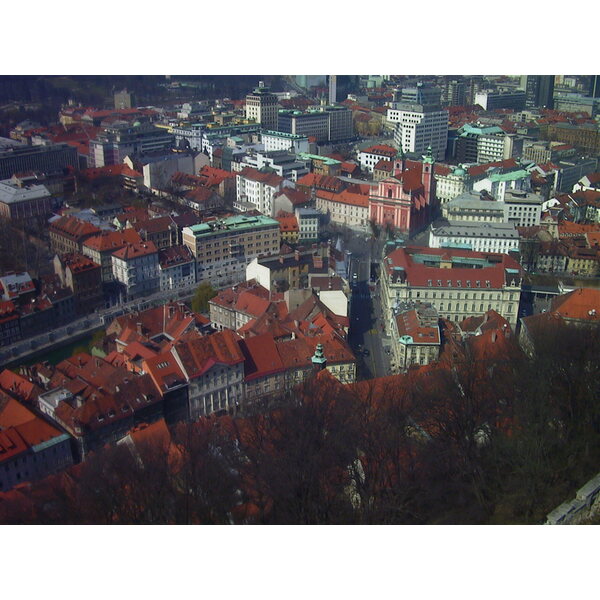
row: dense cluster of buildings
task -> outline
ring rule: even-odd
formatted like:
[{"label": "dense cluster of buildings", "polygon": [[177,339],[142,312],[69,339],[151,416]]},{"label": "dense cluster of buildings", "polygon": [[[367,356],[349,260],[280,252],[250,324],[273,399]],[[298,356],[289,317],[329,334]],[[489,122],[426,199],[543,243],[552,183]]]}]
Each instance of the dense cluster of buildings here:
[{"label": "dense cluster of buildings", "polygon": [[[575,290],[565,299],[556,298],[548,315],[523,317],[523,299],[537,293],[529,277],[541,273],[592,282],[600,273],[600,188],[595,97],[589,103],[577,77],[574,84],[545,76],[527,76],[521,80],[485,78],[368,79],[362,92],[337,103],[336,78],[331,76],[326,103],[273,92],[262,82],[241,101],[190,102],[175,108],[137,108],[129,91],[116,94],[114,110],[64,106],[57,127],[21,122],[0,144],[0,218],[17,227],[46,222],[52,259],[50,275],[10,271],[0,275],[0,344],[6,346],[112,303],[148,298],[170,291],[193,291],[199,283],[210,283],[216,293],[203,316],[176,302],[120,316],[108,326],[103,344],[53,365],[46,363],[0,374],[0,492],[60,470],[106,444],[123,440],[134,427],[163,419],[168,423],[262,408],[289,395],[316,372],[326,370],[342,385],[355,383],[361,365],[349,343],[351,311],[348,256],[322,232],[334,230],[388,241],[377,257],[384,334],[389,337],[392,373],[443,361],[445,343],[497,344],[519,330],[523,346],[533,352],[535,333],[548,319],[593,322],[598,300],[590,288]],[[76,187],[98,190],[104,184],[122,192],[121,200],[81,210],[65,201]],[[376,139],[360,140],[356,132],[377,129]]]}]

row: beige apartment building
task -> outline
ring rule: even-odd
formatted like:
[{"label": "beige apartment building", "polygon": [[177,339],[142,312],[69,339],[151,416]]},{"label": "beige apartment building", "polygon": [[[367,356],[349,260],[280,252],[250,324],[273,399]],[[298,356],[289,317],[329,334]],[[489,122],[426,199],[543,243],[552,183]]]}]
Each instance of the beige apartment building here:
[{"label": "beige apartment building", "polygon": [[266,216],[237,215],[229,218],[199,224],[184,228],[182,232],[183,244],[187,246],[195,257],[197,269],[197,281],[209,280],[214,287],[222,287],[245,281],[246,267],[254,258],[279,253],[281,235],[278,221]]}]

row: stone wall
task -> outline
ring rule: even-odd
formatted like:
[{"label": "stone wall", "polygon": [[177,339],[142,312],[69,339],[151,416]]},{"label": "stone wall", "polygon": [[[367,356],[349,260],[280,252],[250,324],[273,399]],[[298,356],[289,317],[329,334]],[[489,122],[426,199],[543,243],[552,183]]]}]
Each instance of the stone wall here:
[{"label": "stone wall", "polygon": [[554,525],[577,524],[600,515],[600,473],[599,473],[578,490],[574,499],[568,501],[560,505],[547,515],[547,520],[545,524]]}]

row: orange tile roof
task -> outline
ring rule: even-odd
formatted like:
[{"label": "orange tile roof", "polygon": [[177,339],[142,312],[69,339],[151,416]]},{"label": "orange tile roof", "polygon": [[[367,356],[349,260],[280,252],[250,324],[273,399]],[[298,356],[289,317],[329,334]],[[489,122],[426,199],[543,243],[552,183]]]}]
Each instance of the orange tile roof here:
[{"label": "orange tile roof", "polygon": [[10,395],[23,401],[33,401],[42,390],[35,384],[29,381],[23,377],[5,368],[0,374],[0,388]]},{"label": "orange tile roof", "polygon": [[168,351],[144,360],[142,364],[144,369],[152,378],[157,388],[163,393],[167,392],[175,385],[179,383],[184,383],[186,379],[184,374],[172,353],[172,349]]},{"label": "orange tile roof", "polygon": [[369,196],[350,192],[349,193],[346,189],[339,193],[329,192],[322,190],[318,190],[316,193],[317,197],[328,201],[366,208],[368,208],[369,202]]},{"label": "orange tile roof", "polygon": [[117,176],[139,178],[143,177],[142,173],[139,172],[132,169],[126,164],[118,164],[114,165],[108,165],[103,167],[83,169],[80,174],[85,178],[91,180],[103,177],[111,177]]},{"label": "orange tile roof", "polygon": [[280,229],[282,233],[291,232],[299,232],[299,227],[298,222],[295,216],[280,216],[276,218],[280,225]]},{"label": "orange tile roof", "polygon": [[195,332],[187,333],[176,343],[174,347],[190,379],[199,377],[216,364],[226,364],[231,366],[243,362],[244,358],[238,345],[239,336],[231,330],[223,330],[208,336],[202,337]]},{"label": "orange tile roof", "polygon": [[551,311],[567,319],[571,319],[591,321],[596,321],[600,320],[600,290],[585,288],[579,288],[569,293],[555,297],[551,305]]},{"label": "orange tile roof", "polygon": [[240,177],[265,184],[274,187],[279,187],[284,180],[282,177],[273,173],[265,173],[251,167],[245,167],[241,172],[237,174]]},{"label": "orange tile roof", "polygon": [[112,255],[119,259],[126,260],[124,261],[130,260],[144,256],[155,254],[157,253],[157,249],[155,245],[152,241],[148,241],[144,242],[139,242],[131,244],[128,244],[112,253]]},{"label": "orange tile roof", "polygon": [[283,196],[289,199],[293,206],[305,204],[309,202],[310,198],[307,194],[300,190],[292,188],[286,187],[274,196],[277,198]]},{"label": "orange tile roof", "polygon": [[395,157],[398,151],[396,148],[390,146],[384,145],[376,145],[366,148],[360,152],[385,156],[389,156],[390,158]]},{"label": "orange tile roof", "polygon": [[70,216],[64,216],[52,222],[49,227],[50,231],[53,231],[74,239],[81,239],[86,236],[97,234],[101,232],[99,228],[86,221]]},{"label": "orange tile roof", "polygon": [[132,228],[128,228],[120,231],[104,231],[97,235],[91,237],[86,240],[83,245],[89,248],[100,252],[104,252],[110,250],[116,250],[128,244],[140,243],[142,240],[136,230]]}]

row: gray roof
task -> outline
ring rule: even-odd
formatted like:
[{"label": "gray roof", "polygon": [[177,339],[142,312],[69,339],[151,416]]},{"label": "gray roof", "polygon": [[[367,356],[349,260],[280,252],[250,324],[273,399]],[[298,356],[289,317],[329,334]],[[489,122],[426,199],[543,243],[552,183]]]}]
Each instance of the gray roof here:
[{"label": "gray roof", "polygon": [[482,200],[479,192],[465,192],[445,204],[446,210],[457,208],[490,211],[498,211],[503,212],[504,208],[504,204],[493,200]]},{"label": "gray roof", "polygon": [[11,139],[10,138],[0,137],[0,150],[9,149],[9,148],[18,147],[22,147],[26,146],[26,144],[22,142]]},{"label": "gray roof", "polygon": [[433,235],[440,236],[457,236],[468,237],[491,238],[519,239],[519,235],[513,223],[482,223],[466,221],[451,221],[448,225],[444,225],[437,228],[432,228]]},{"label": "gray roof", "polygon": [[0,201],[6,204],[10,204],[39,198],[50,197],[50,193],[44,185],[31,185],[23,187],[22,188],[12,183],[10,179],[6,180],[0,181]]}]

